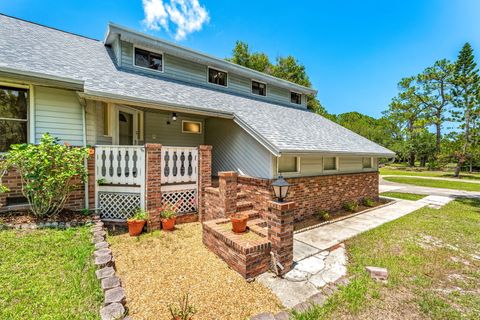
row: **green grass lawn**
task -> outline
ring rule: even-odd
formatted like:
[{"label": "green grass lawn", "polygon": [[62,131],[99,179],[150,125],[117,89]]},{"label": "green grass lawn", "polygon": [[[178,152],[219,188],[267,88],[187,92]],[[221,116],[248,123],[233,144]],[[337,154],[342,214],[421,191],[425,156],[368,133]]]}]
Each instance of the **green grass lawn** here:
[{"label": "green grass lawn", "polygon": [[425,195],[411,193],[391,192],[384,192],[379,195],[383,196],[400,199],[415,201],[419,200],[427,196]]},{"label": "green grass lawn", "polygon": [[[435,177],[454,178],[453,172],[437,171],[417,171],[401,169],[397,169],[390,167],[379,168],[380,175],[397,175],[414,176]],[[469,173],[461,172],[460,179],[476,180],[480,180],[480,174],[476,173]]]},{"label": "green grass lawn", "polygon": [[383,179],[387,181],[413,185],[420,186],[438,188],[454,189],[468,191],[480,191],[480,184],[474,183],[465,182],[457,181],[439,180],[419,178],[407,177],[402,177],[384,177]]},{"label": "green grass lawn", "polygon": [[102,302],[102,292],[95,276],[95,269],[91,261],[94,248],[91,242],[91,234],[89,228],[82,227],[65,230],[25,230],[21,231],[9,230],[0,231],[0,319],[98,319],[100,306]]},{"label": "green grass lawn", "polygon": [[[306,312],[294,314],[294,320],[330,319],[480,319],[480,260],[473,255],[480,255],[480,200],[468,199],[460,199],[452,202],[440,209],[423,208],[413,213],[360,235],[347,241],[346,246],[349,257],[348,274],[354,277],[349,285],[341,288],[322,306],[314,306]],[[365,266],[375,266],[388,268],[389,278],[386,284],[371,280],[365,271]]]}]

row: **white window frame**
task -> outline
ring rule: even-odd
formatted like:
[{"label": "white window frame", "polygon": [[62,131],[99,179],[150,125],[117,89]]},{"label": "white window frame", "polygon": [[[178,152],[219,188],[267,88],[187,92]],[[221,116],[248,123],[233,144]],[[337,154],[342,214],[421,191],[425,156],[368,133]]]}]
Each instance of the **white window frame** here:
[{"label": "white window frame", "polygon": [[[203,132],[203,122],[201,121],[186,120],[182,120],[182,133],[189,134],[202,134]],[[184,131],[184,124],[185,122],[194,123],[196,123],[200,125],[200,132],[194,132]]]},{"label": "white window frame", "polygon": [[[335,156],[323,156],[322,159],[322,172],[326,173],[330,173],[339,172],[339,157]],[[325,158],[335,158],[335,163],[336,169],[330,170],[326,170],[325,167]]]},{"label": "white window frame", "polygon": [[[165,56],[164,52],[150,49],[151,48],[148,48],[136,45],[133,45],[132,61],[132,65],[137,68],[138,68],[155,72],[164,73],[165,61]],[[162,66],[161,70],[153,69],[137,65],[136,66],[135,59],[135,49],[137,48],[141,50],[148,51],[153,53],[158,54],[162,56]]]},{"label": "white window frame", "polygon": [[280,173],[289,175],[292,174],[299,174],[301,171],[301,157],[297,156],[292,156],[296,158],[296,164],[297,166],[296,171],[290,171],[286,172],[284,171],[280,172],[279,170],[279,166],[280,158],[282,157],[277,157],[276,166],[276,173],[279,174],[281,174]]},{"label": "white window frame", "polygon": [[[251,79],[251,85],[250,83],[251,92],[254,96],[267,97],[268,95],[268,84],[265,82],[254,79]],[[260,83],[265,85],[265,95],[262,95],[253,93],[253,87],[252,89],[253,83],[254,82]]]},{"label": "white window frame", "polygon": [[[227,88],[229,87],[229,72],[223,69],[211,66],[207,66],[206,79],[207,83],[218,87]],[[214,70],[226,73],[227,76],[226,81],[226,85],[224,86],[219,84],[213,83],[209,81],[209,71],[210,69],[214,69]]]},{"label": "white window frame", "polygon": [[[34,118],[34,85],[6,82],[0,81],[0,86],[9,87],[15,89],[25,89],[29,91],[27,95],[29,102],[28,100],[27,116],[26,121],[22,120],[17,120],[20,122],[27,122],[27,139],[26,143],[34,143],[36,138],[35,135],[35,122],[30,120]],[[0,118],[1,120],[5,120],[16,121],[9,118]],[[0,152],[1,155],[5,152]]]},{"label": "white window frame", "polygon": [[[362,169],[365,170],[372,170],[374,169],[373,158],[374,157],[362,157]],[[370,160],[370,167],[364,167],[363,163],[363,159],[365,158],[369,158]]]},{"label": "white window frame", "polygon": [[[112,135],[113,144],[118,146],[120,137],[119,136],[119,111],[131,114],[133,117],[132,122],[133,120],[133,145],[138,145],[140,138],[144,136],[144,124],[138,122],[138,118],[143,112],[143,111],[121,105],[116,105],[112,114],[114,114],[113,118],[114,128],[114,132]],[[138,128],[139,123],[141,127]]]},{"label": "white window frame", "polygon": [[[290,103],[291,104],[296,106],[303,105],[303,94],[299,92],[291,90],[290,91],[290,95],[289,99]],[[300,95],[300,103],[298,104],[291,101],[291,93],[295,93]]]}]

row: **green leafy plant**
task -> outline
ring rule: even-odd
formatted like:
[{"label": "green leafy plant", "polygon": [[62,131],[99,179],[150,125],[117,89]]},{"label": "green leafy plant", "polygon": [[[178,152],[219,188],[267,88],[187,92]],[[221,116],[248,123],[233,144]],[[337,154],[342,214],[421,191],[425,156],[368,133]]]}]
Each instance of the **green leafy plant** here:
[{"label": "green leafy plant", "polygon": [[343,209],[350,212],[356,212],[358,208],[358,203],[354,201],[348,201],[343,204]]},{"label": "green leafy plant", "polygon": [[[36,145],[32,144],[22,144],[12,145],[10,150],[4,155],[4,159],[0,164],[0,178],[7,172],[12,169],[16,169],[21,178],[22,188],[22,192],[30,205],[30,209],[34,215],[40,217],[54,215],[60,212],[63,208],[71,192],[77,187],[79,182],[85,182],[88,174],[84,162],[88,156],[88,152],[87,148],[72,147],[60,144],[58,140],[47,133],[41,137],[40,144]],[[3,186],[0,191],[5,192],[9,190]]]},{"label": "green leafy plant", "polygon": [[186,294],[180,299],[179,305],[178,306],[170,305],[168,307],[173,320],[189,320],[197,312],[194,306],[189,303],[189,296],[190,295]]},{"label": "green leafy plant", "polygon": [[107,180],[103,178],[99,179],[97,181],[98,186],[99,185],[105,185],[107,182]]},{"label": "green leafy plant", "polygon": [[328,221],[330,219],[330,215],[328,211],[324,210],[319,210],[315,215],[320,219],[325,220],[323,221]]},{"label": "green leafy plant", "polygon": [[160,210],[160,217],[164,219],[170,219],[174,218],[177,214],[177,207],[173,205],[169,204],[165,204]]},{"label": "green leafy plant", "polygon": [[139,208],[140,209],[137,209],[134,215],[130,218],[127,220],[148,220],[149,216],[149,214],[148,212],[144,210]]},{"label": "green leafy plant", "polygon": [[368,197],[365,197],[363,200],[363,204],[368,207],[374,207],[376,204],[376,202],[372,199]]}]

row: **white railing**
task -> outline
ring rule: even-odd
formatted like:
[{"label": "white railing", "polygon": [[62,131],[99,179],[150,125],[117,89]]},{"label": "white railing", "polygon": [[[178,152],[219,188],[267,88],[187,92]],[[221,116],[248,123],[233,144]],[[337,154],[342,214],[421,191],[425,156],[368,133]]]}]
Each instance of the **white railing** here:
[{"label": "white railing", "polygon": [[102,185],[109,184],[131,186],[143,186],[145,178],[145,148],[142,146],[96,146],[95,151],[96,180]]},{"label": "white railing", "polygon": [[198,152],[197,148],[191,147],[168,147],[162,146],[161,157],[162,155],[161,164],[162,168],[161,184],[179,184],[183,183],[187,184],[196,183],[198,176]]}]

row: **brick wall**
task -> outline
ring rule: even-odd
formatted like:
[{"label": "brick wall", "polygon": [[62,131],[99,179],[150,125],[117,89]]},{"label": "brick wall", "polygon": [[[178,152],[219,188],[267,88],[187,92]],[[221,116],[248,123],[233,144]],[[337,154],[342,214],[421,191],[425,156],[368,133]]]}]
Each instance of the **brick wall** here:
[{"label": "brick wall", "polygon": [[[21,178],[18,172],[13,168],[6,173],[2,178],[2,183],[10,190],[9,192],[0,194],[0,208],[7,210],[6,206],[8,197],[23,197]],[[71,192],[65,205],[65,209],[74,210],[85,209],[85,193],[84,184],[79,177],[76,181],[76,185],[75,190]],[[89,190],[89,204],[90,208],[95,208],[95,172],[94,157],[92,154],[87,161],[88,180]]]},{"label": "brick wall", "polygon": [[[290,189],[289,194],[286,201],[294,201],[297,206],[295,213],[295,221],[302,220],[310,216],[319,210],[323,210],[334,211],[340,209],[345,202],[350,201],[359,201],[366,197],[377,199],[379,194],[378,185],[378,172],[366,172],[362,173],[340,174],[308,177],[288,178],[286,180],[293,185]],[[254,203],[254,209],[268,211],[268,201],[272,199],[273,194],[270,183],[274,180],[248,177],[239,177],[238,181],[242,186],[242,191],[248,194],[248,199]]]},{"label": "brick wall", "polygon": [[199,172],[198,181],[198,213],[200,221],[205,221],[204,216],[206,213],[206,194],[205,192],[207,188],[211,187],[212,183],[211,171],[212,157],[212,146],[208,145],[199,145],[199,164],[198,168]]},{"label": "brick wall", "polygon": [[148,230],[155,230],[160,229],[161,225],[160,224],[159,209],[161,206],[161,152],[162,144],[145,144],[146,156],[146,168],[145,172],[146,176],[145,187],[145,209],[149,212],[150,218],[148,225]]},{"label": "brick wall", "polygon": [[221,224],[230,223],[230,219],[220,219],[206,222],[203,223],[203,243],[212,251],[225,261],[229,266],[240,274],[246,279],[255,277],[267,271],[270,267],[271,258],[270,254],[271,248],[271,243],[266,237],[260,237],[256,240],[246,239],[244,235],[235,235]]},{"label": "brick wall", "polygon": [[238,173],[231,171],[229,172],[219,172],[218,186],[217,188],[211,187],[205,188],[204,192],[205,210],[201,221],[205,221],[222,218],[228,218],[237,211],[237,185]]}]

